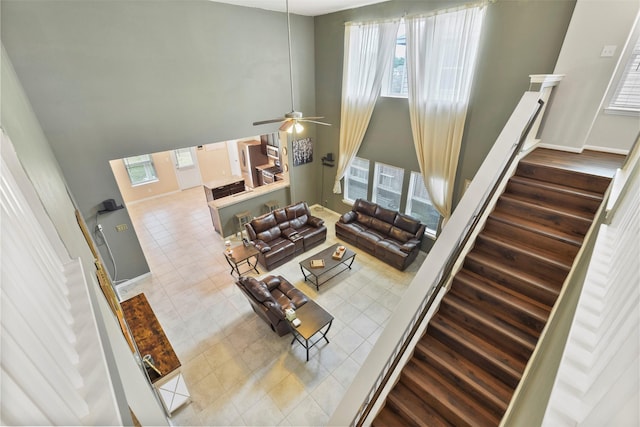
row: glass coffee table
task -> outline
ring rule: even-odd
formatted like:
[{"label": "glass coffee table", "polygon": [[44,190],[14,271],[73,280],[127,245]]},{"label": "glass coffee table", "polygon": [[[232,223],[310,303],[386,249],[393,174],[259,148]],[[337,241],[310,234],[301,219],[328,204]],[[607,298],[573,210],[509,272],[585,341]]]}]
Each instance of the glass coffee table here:
[{"label": "glass coffee table", "polygon": [[[293,337],[292,344],[297,340],[306,350],[306,361],[309,361],[309,349],[324,339],[328,344],[329,341],[326,335],[330,330],[334,317],[325,310],[313,300],[308,300],[305,304],[295,310],[296,316],[301,322],[296,328],[290,321],[289,324]],[[319,335],[316,340],[311,340],[315,335]],[[322,329],[326,327],[324,331]]]},{"label": "glass coffee table", "polygon": [[[299,263],[300,267],[305,279],[315,285],[317,290],[319,290],[319,286],[343,271],[350,269],[357,253],[345,247],[344,253],[340,259],[334,259],[333,256],[339,246],[344,246],[340,244],[336,244],[328,248],[305,259]],[[317,261],[322,260],[323,266],[319,267],[312,266],[312,261]]]},{"label": "glass coffee table", "polygon": [[[224,252],[225,258],[231,268],[230,274],[232,275],[237,274],[238,278],[242,276],[242,274],[246,273],[252,270],[259,274],[257,267],[258,257],[259,251],[252,245],[247,246],[241,245],[231,248],[231,253]],[[240,266],[245,265],[249,266],[244,271],[240,272]]]}]

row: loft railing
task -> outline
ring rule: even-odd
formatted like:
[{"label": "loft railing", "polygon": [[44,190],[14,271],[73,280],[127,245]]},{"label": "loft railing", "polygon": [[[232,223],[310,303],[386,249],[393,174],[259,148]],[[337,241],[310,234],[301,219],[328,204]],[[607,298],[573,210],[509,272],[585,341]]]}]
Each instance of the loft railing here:
[{"label": "loft railing", "polygon": [[[420,337],[426,326],[426,322],[437,306],[457,267],[458,262],[468,249],[468,245],[479,231],[479,227],[505,184],[505,179],[515,168],[514,160],[519,156],[529,133],[544,104],[538,92],[526,92],[523,96],[471,184],[431,251],[402,300],[406,310],[398,310],[379,339],[360,370],[368,375],[379,372],[373,383],[355,380],[329,421],[330,425],[363,425],[371,414],[375,415],[381,404],[381,397],[387,393],[398,373],[398,369],[406,360],[408,351]],[[406,325],[403,331],[393,330],[392,321],[396,325]],[[409,292],[415,286],[420,297]],[[417,307],[408,306],[415,300],[420,301]],[[427,286],[426,290],[420,283],[423,279]],[[391,352],[384,350],[392,347]]]}]

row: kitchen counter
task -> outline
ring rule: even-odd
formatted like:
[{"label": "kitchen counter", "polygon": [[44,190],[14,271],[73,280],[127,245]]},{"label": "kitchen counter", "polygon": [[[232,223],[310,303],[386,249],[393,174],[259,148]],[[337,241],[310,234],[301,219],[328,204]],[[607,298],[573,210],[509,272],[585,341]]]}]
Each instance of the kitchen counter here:
[{"label": "kitchen counter", "polygon": [[232,184],[239,181],[243,181],[243,177],[241,176],[231,176],[219,179],[210,181],[203,183],[204,186],[210,189],[212,189],[223,186],[227,185]]},{"label": "kitchen counter", "polygon": [[235,214],[248,210],[253,218],[261,215],[266,212],[265,205],[266,201],[277,200],[280,206],[286,206],[290,204],[289,181],[279,181],[271,184],[260,186],[219,199],[208,201],[209,208],[216,231],[224,238],[234,235],[238,230],[237,220]]}]

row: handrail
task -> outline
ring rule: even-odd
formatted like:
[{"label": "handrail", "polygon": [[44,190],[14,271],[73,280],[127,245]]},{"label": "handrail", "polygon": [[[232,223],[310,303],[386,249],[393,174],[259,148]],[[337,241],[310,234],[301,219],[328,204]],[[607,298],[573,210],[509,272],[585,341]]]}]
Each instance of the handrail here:
[{"label": "handrail", "polygon": [[517,143],[513,145],[510,155],[494,181],[489,192],[485,196],[483,202],[473,215],[464,232],[458,240],[442,268],[438,273],[438,283],[425,298],[392,352],[383,369],[374,383],[361,407],[355,416],[351,424],[360,427],[367,418],[399,364],[403,355],[405,354],[442,288],[447,284],[455,265],[467,244],[484,213],[488,207],[514,161],[521,150],[530,131],[544,104],[539,98],[536,110],[529,119]]}]

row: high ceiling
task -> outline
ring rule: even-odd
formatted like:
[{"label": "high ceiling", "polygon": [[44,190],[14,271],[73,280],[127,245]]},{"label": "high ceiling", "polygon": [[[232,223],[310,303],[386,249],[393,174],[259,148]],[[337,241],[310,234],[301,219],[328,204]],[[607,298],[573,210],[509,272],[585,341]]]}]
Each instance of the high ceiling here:
[{"label": "high ceiling", "polygon": [[[363,6],[387,1],[389,0],[289,0],[289,11],[293,14],[312,16],[316,16]],[[286,8],[286,0],[210,0],[212,1],[248,7],[258,8],[275,11],[285,12]]]}]

